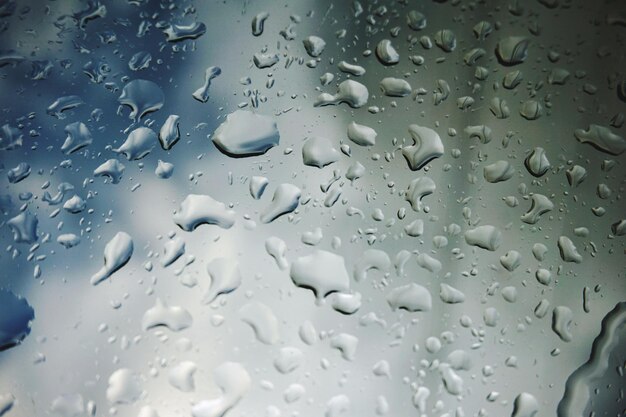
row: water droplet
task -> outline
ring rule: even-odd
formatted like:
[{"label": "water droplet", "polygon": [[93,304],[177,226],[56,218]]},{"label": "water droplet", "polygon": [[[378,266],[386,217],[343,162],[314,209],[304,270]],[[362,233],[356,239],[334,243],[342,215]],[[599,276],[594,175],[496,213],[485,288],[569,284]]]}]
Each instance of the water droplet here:
[{"label": "water droplet", "polygon": [[169,42],[177,42],[188,39],[196,39],[203,35],[206,31],[206,27],[204,23],[198,22],[194,22],[188,25],[171,24],[166,27],[163,31],[166,36],[166,40]]},{"label": "water droplet", "polygon": [[376,55],[379,60],[382,64],[387,66],[394,65],[398,63],[400,58],[398,53],[391,43],[391,41],[387,39],[383,39],[377,44],[376,49]]},{"label": "water droplet", "polygon": [[152,59],[152,55],[146,51],[139,51],[134,54],[129,61],[128,67],[132,70],[137,71],[149,68]]},{"label": "water droplet", "polygon": [[549,169],[551,165],[547,158],[546,153],[544,149],[540,147],[535,147],[532,151],[527,157],[524,162],[527,169],[532,175],[536,177],[540,177],[544,175]]},{"label": "water droplet", "polygon": [[609,128],[599,125],[591,124],[587,130],[580,129],[576,129],[574,133],[577,140],[582,143],[588,143],[599,150],[612,155],[621,155],[626,149],[626,139],[612,132]]},{"label": "water droplet", "polygon": [[331,337],[330,342],[331,347],[340,351],[342,358],[348,361],[352,361],[356,358],[356,353],[359,341],[357,337],[353,335],[345,333],[341,333]]},{"label": "water droplet", "polygon": [[274,360],[274,366],[276,370],[283,374],[287,374],[292,372],[301,366],[304,360],[304,356],[303,352],[299,349],[294,347],[284,347],[279,350],[279,355]]},{"label": "water droplet", "polygon": [[553,85],[565,85],[570,76],[570,72],[565,69],[561,68],[556,68],[551,71],[551,72],[548,77],[548,82]]},{"label": "water droplet", "polygon": [[260,69],[270,68],[279,62],[280,58],[278,54],[262,53],[255,53],[253,56],[253,61],[256,67]]},{"label": "water droplet", "polygon": [[583,416],[592,397],[593,385],[596,381],[606,374],[610,366],[609,358],[614,352],[620,341],[619,332],[626,322],[626,302],[620,302],[603,318],[600,333],[594,340],[589,359],[573,373],[569,377],[565,385],[565,392],[558,406],[557,413],[558,417]]},{"label": "water droplet", "polygon": [[425,16],[421,13],[415,10],[411,10],[407,15],[407,25],[413,30],[417,31],[421,30],[425,28],[427,24],[427,20]]},{"label": "water droplet", "polygon": [[195,390],[194,375],[198,368],[195,362],[189,361],[184,361],[179,363],[171,369],[168,374],[168,381],[173,387],[183,392],[191,392]]},{"label": "water droplet", "polygon": [[169,115],[168,117],[162,126],[159,132],[158,138],[162,148],[165,150],[169,150],[179,141],[180,137],[179,124],[180,116],[176,115]]},{"label": "water droplet", "polygon": [[520,115],[527,120],[537,120],[542,116],[544,112],[543,107],[538,101],[534,100],[526,100],[522,105],[520,111]]},{"label": "water droplet", "polygon": [[13,238],[16,243],[32,243],[36,242],[38,237],[37,233],[38,219],[36,215],[34,215],[28,211],[25,211],[6,221],[13,233]]},{"label": "water droplet", "polygon": [[616,222],[611,225],[611,232],[616,236],[622,236],[626,235],[626,219],[623,219]]},{"label": "water droplet", "polygon": [[104,266],[90,278],[91,285],[96,285],[109,277],[128,263],[133,253],[133,241],[130,235],[124,232],[118,232],[106,245],[104,251]]},{"label": "water droplet", "polygon": [[382,79],[380,83],[380,88],[383,94],[390,97],[403,97],[407,96],[411,93],[412,89],[410,84],[405,80],[399,78],[387,77]]},{"label": "water droplet", "polygon": [[510,36],[500,40],[496,47],[496,55],[499,61],[502,65],[509,66],[520,64],[524,62],[527,58],[529,42],[525,37],[517,36]]},{"label": "water droplet", "polygon": [[67,249],[69,249],[78,245],[81,241],[80,237],[72,233],[67,233],[69,234],[62,234],[57,237],[57,242],[63,246]]},{"label": "water droplet", "polygon": [[257,14],[252,20],[251,24],[252,30],[252,34],[255,36],[259,36],[263,33],[264,29],[265,22],[269,17],[269,13],[264,11]]},{"label": "water droplet", "polygon": [[332,142],[327,138],[315,136],[306,139],[302,147],[302,156],[304,165],[317,167],[318,168],[322,168],[335,162],[340,159],[340,154],[333,146]]},{"label": "water droplet", "polygon": [[63,208],[68,212],[73,214],[77,214],[83,211],[86,207],[86,203],[79,195],[75,195],[69,199],[64,203]]},{"label": "water droplet", "polygon": [[164,246],[164,253],[161,259],[161,264],[164,268],[172,264],[185,253],[185,244],[184,240],[179,237],[175,237],[166,242]]},{"label": "water droplet", "polygon": [[240,401],[249,389],[251,384],[251,379],[248,373],[242,365],[236,362],[225,362],[214,369],[213,374],[214,383],[219,387],[222,392],[221,396],[211,400],[204,400],[199,402],[192,407],[191,413],[193,417],[222,417]]},{"label": "water droplet", "polygon": [[216,66],[210,66],[205,71],[203,84],[192,94],[193,98],[203,103],[207,102],[209,98],[209,90],[212,80],[221,74],[221,69]]},{"label": "water droplet", "polygon": [[539,404],[535,397],[528,393],[521,393],[515,398],[513,407],[513,411],[510,417],[534,417],[539,410]]},{"label": "water droplet", "polygon": [[514,250],[510,250],[504,255],[500,257],[500,262],[504,268],[511,272],[518,268],[521,263],[521,255],[518,251]]},{"label": "water droplet", "polygon": [[426,402],[430,395],[430,391],[427,387],[419,386],[416,391],[412,398],[412,402],[415,407],[421,414],[425,413],[429,410],[427,410]]},{"label": "water droplet", "polygon": [[212,140],[219,150],[225,154],[234,157],[244,157],[262,155],[271,148],[278,145],[280,136],[277,127],[276,123],[271,117],[257,114],[247,111],[238,110],[228,115],[226,121],[221,124],[215,131],[213,135]]},{"label": "water droplet", "polygon": [[310,346],[315,344],[318,340],[317,332],[315,328],[311,322],[307,320],[300,325],[298,332],[300,339],[306,344]]},{"label": "water droplet", "polygon": [[566,171],[566,175],[568,182],[570,186],[575,187],[579,186],[585,179],[587,175],[586,169],[579,165],[575,165]]},{"label": "water droplet", "polygon": [[75,122],[67,125],[64,129],[67,135],[67,137],[60,150],[67,155],[74,153],[91,144],[93,140],[91,133],[85,124],[81,122]]},{"label": "water droplet", "polygon": [[352,182],[361,177],[365,174],[365,168],[360,162],[356,161],[351,165],[349,166],[346,172],[345,177]]},{"label": "water droplet", "polygon": [[454,304],[463,303],[465,300],[465,294],[459,290],[447,284],[441,283],[440,286],[440,297],[443,302],[449,304]]},{"label": "water droplet", "polygon": [[362,304],[362,297],[360,293],[346,294],[348,293],[333,293],[329,295],[330,304],[333,309],[338,312],[346,315],[350,315],[355,313],[361,308]]},{"label": "water droplet", "polygon": [[292,212],[297,208],[301,195],[301,190],[294,185],[285,183],[286,184],[280,184],[276,189],[273,195],[270,205],[264,210],[260,216],[261,223],[269,223],[275,220],[281,216]]},{"label": "water droplet", "polygon": [[389,362],[385,360],[381,360],[374,364],[372,371],[374,375],[379,376],[385,376],[389,378],[391,378],[391,371]]},{"label": "water droplet", "polygon": [[347,135],[350,140],[355,143],[361,146],[371,146],[375,145],[377,133],[373,128],[363,125],[358,124],[354,122],[348,123],[347,131]]},{"label": "water droplet", "polygon": [[109,159],[96,168],[93,173],[94,176],[104,176],[108,177],[111,181],[111,183],[116,184],[120,182],[124,171],[126,167],[116,159]]},{"label": "water droplet", "polygon": [[467,135],[472,139],[478,139],[481,143],[485,144],[491,142],[491,137],[492,131],[488,126],[482,125],[478,125],[476,126],[467,126],[464,130]]},{"label": "water droplet", "polygon": [[454,34],[451,30],[447,29],[443,29],[436,32],[434,36],[435,44],[441,49],[445,52],[452,52],[456,47],[456,38]]},{"label": "water droplet", "polygon": [[250,180],[249,186],[249,190],[252,197],[257,200],[260,199],[270,181],[266,177],[258,176],[253,176]]},{"label": "water droplet", "polygon": [[443,266],[441,262],[435,258],[425,253],[422,253],[417,256],[417,262],[420,267],[432,273],[437,273],[441,270]]},{"label": "water droplet", "polygon": [[118,99],[120,104],[128,106],[131,108],[130,118],[137,121],[147,114],[159,110],[164,104],[164,94],[160,87],[154,82],[147,80],[137,79],[130,82],[123,87],[122,92]]},{"label": "water droplet", "polygon": [[241,320],[251,326],[258,341],[270,345],[276,344],[280,338],[279,331],[279,325],[278,320],[271,309],[265,304],[258,302],[249,302],[239,309],[239,313]]},{"label": "water droplet", "polygon": [[333,95],[327,93],[323,93],[319,95],[314,104],[315,107],[331,105],[336,105],[344,102],[353,108],[359,108],[365,105],[367,102],[369,95],[368,89],[362,84],[353,80],[345,80],[338,85],[337,94]]},{"label": "water droplet", "polygon": [[409,202],[411,206],[414,211],[418,211],[422,210],[422,204],[421,200],[425,197],[435,192],[436,186],[434,182],[431,178],[427,177],[420,177],[411,181],[405,195],[405,200]]},{"label": "water droplet", "polygon": [[16,184],[22,181],[28,177],[31,173],[31,167],[29,163],[21,162],[13,168],[7,172],[7,178],[10,184]]},{"label": "water droplet", "polygon": [[149,154],[157,143],[157,134],[149,128],[144,127],[140,127],[135,129],[130,133],[125,141],[119,148],[114,150],[116,152],[124,155],[129,160],[138,160],[143,158]]},{"label": "water droplet", "polygon": [[338,65],[339,70],[345,73],[350,74],[356,76],[360,76],[365,75],[366,71],[362,66],[354,64],[351,64],[345,61],[341,61]]},{"label": "water droplet", "polygon": [[345,292],[349,291],[350,279],[346,270],[343,257],[333,253],[321,250],[316,250],[312,254],[300,257],[293,261],[290,270],[290,277],[296,286],[309,289],[314,293],[319,302],[333,292]]},{"label": "water droplet", "polygon": [[533,194],[531,197],[531,206],[525,214],[520,217],[522,221],[528,224],[536,224],[539,220],[540,216],[554,209],[554,205],[549,198],[541,194]]},{"label": "water droplet", "polygon": [[131,404],[137,401],[141,395],[142,391],[138,375],[128,368],[121,368],[112,373],[108,381],[108,387],[106,391],[106,396],[109,402],[116,404]]},{"label": "water droplet", "polygon": [[227,208],[225,204],[215,200],[211,196],[205,195],[189,194],[182,202],[178,211],[174,214],[173,219],[176,224],[183,230],[188,231],[192,231],[202,224],[216,225],[225,229],[232,227],[235,222],[235,212]]},{"label": "water droplet", "polygon": [[155,301],[155,305],[146,311],[142,318],[142,329],[146,331],[161,326],[166,327],[170,330],[176,332],[183,330],[191,326],[193,320],[191,315],[185,308],[178,306],[170,306],[160,299],[158,297]]},{"label": "water droplet", "polygon": [[157,163],[157,167],[155,170],[155,175],[161,179],[167,179],[171,177],[173,173],[174,169],[174,165],[171,163],[160,160],[159,159]]},{"label": "water droplet", "polygon": [[449,353],[447,359],[452,369],[457,370],[470,370],[472,367],[472,361],[470,356],[465,350],[458,349]]},{"label": "water droplet", "polygon": [[414,283],[394,288],[387,296],[387,301],[392,310],[403,309],[411,312],[430,311],[432,306],[432,300],[430,292],[424,287]]},{"label": "water droplet", "polygon": [[439,366],[439,371],[440,371],[444,387],[449,394],[456,396],[461,394],[463,390],[463,381],[461,377],[451,368],[449,364],[441,363]]},{"label": "water droplet", "polygon": [[570,327],[573,319],[573,314],[572,310],[568,307],[564,306],[558,306],[553,309],[552,324],[552,328],[554,332],[558,335],[560,339],[566,342],[570,342],[573,338]]},{"label": "water droplet", "polygon": [[417,237],[421,236],[424,232],[424,224],[423,220],[419,219],[416,219],[407,225],[404,230],[407,235],[413,237]]},{"label": "water droplet", "polygon": [[290,384],[285,390],[283,394],[283,399],[287,404],[291,404],[297,401],[301,398],[306,394],[306,390],[303,385],[297,384]]},{"label": "water droplet", "polygon": [[325,49],[326,43],[323,39],[317,36],[309,36],[303,39],[303,44],[306,51],[311,57],[319,57]]},{"label": "water droplet", "polygon": [[85,104],[82,99],[78,96],[74,95],[68,96],[63,96],[56,99],[46,110],[47,114],[55,117],[58,119],[63,119],[67,116],[63,112],[73,109],[83,104]]},{"label": "water droplet", "polygon": [[496,308],[492,307],[489,307],[484,310],[483,315],[483,320],[486,326],[491,327],[495,327],[500,319],[500,315]]},{"label": "water droplet", "polygon": [[497,250],[502,241],[502,234],[499,229],[491,225],[483,225],[465,232],[465,240],[468,245],[475,246],[488,250],[493,251]]},{"label": "water droplet", "polygon": [[214,301],[219,295],[231,293],[237,289],[242,284],[242,277],[237,262],[227,258],[216,258],[208,263],[206,268],[211,280],[210,285],[206,292],[202,297],[202,301],[204,304],[208,304]]},{"label": "water droplet", "polygon": [[384,273],[389,270],[391,263],[389,256],[384,251],[376,249],[369,249],[364,252],[358,261],[354,264],[354,279],[358,282],[363,281],[366,277],[369,270],[375,269]]},{"label": "water droplet", "polygon": [[545,299],[542,299],[537,305],[534,310],[534,315],[538,318],[540,319],[544,317],[548,313],[550,305],[549,301]]},{"label": "water droplet", "polygon": [[513,166],[507,161],[501,160],[486,166],[485,165],[483,173],[485,180],[491,183],[496,183],[505,181],[509,180],[513,176],[515,172]]},{"label": "water droplet", "polygon": [[558,246],[561,258],[565,262],[582,263],[582,256],[578,252],[573,242],[568,237],[564,236],[560,236],[558,240]]},{"label": "water droplet", "polygon": [[322,241],[323,237],[323,233],[321,228],[320,227],[316,227],[313,231],[304,232],[301,239],[302,243],[312,246],[314,246],[318,244]]}]

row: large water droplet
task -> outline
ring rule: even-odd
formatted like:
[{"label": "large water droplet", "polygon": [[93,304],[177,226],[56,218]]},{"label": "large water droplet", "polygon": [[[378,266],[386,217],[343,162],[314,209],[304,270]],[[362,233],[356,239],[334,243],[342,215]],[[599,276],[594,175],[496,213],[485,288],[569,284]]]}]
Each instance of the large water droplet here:
[{"label": "large water droplet", "polygon": [[247,111],[238,110],[228,115],[226,121],[221,124],[215,131],[213,135],[212,140],[219,150],[225,154],[234,157],[243,157],[261,155],[268,151],[271,148],[278,145],[280,136],[277,127],[276,123],[271,117],[257,114]]},{"label": "large water droplet", "polygon": [[123,87],[122,92],[118,99],[121,104],[131,107],[130,118],[137,121],[147,114],[159,110],[164,104],[165,97],[163,92],[157,84],[149,80],[137,79],[130,82]]},{"label": "large water droplet", "polygon": [[309,255],[300,257],[291,263],[290,276],[295,285],[313,291],[318,301],[320,301],[328,295],[334,292],[344,292],[348,291],[350,283],[350,279],[345,267],[344,258],[336,254],[322,250],[317,250]]}]

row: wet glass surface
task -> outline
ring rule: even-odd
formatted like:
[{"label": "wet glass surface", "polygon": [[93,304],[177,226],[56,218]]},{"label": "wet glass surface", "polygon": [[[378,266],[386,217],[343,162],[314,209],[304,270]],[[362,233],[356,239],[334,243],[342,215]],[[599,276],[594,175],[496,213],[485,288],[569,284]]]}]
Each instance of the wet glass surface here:
[{"label": "wet glass surface", "polygon": [[146,1],[9,1],[0,2],[0,241],[0,417],[129,415],[135,417],[348,416],[615,416],[624,414],[626,284],[624,267],[626,220],[624,150],[626,2],[573,0],[445,1]]}]

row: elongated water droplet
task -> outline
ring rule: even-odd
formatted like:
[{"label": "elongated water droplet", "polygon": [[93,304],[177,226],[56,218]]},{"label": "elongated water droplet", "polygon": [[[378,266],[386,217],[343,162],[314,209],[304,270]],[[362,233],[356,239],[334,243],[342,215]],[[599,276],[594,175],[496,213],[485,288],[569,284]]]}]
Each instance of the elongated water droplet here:
[{"label": "elongated water droplet", "polygon": [[271,309],[265,304],[258,302],[249,302],[239,309],[239,314],[242,320],[243,321],[251,326],[257,339],[264,344],[272,345],[278,342],[280,337],[278,320]]},{"label": "elongated water droplet", "polygon": [[118,232],[106,245],[104,251],[104,266],[96,273],[92,276],[90,281],[92,285],[96,285],[109,277],[128,263],[133,253],[134,244],[131,236],[124,232]]}]

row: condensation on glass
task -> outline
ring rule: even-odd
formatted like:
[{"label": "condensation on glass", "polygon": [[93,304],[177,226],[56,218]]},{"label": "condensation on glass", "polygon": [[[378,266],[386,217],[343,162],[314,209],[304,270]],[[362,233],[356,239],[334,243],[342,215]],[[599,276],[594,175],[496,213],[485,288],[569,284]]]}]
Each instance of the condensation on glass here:
[{"label": "condensation on glass", "polygon": [[578,417],[623,415],[626,343],[626,222],[624,150],[626,2],[569,0],[306,1],[8,0],[0,2],[0,265],[0,416],[265,417],[295,416]]}]

